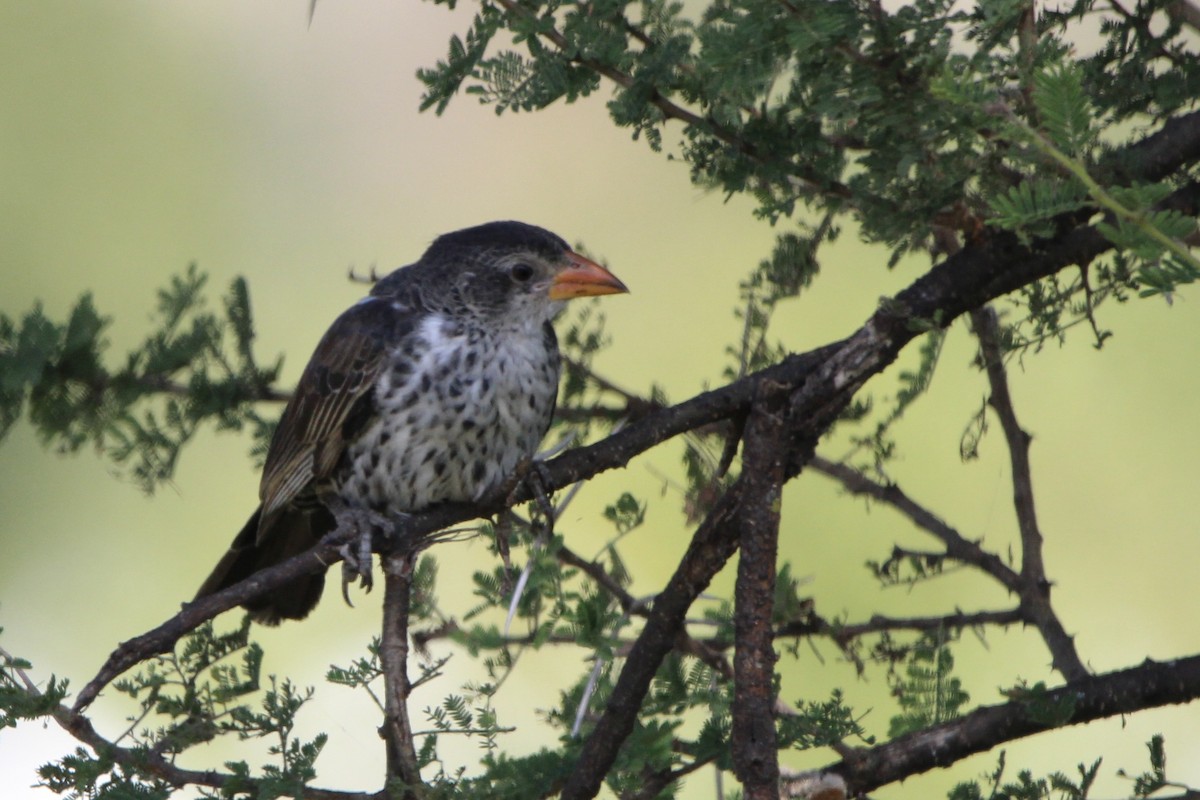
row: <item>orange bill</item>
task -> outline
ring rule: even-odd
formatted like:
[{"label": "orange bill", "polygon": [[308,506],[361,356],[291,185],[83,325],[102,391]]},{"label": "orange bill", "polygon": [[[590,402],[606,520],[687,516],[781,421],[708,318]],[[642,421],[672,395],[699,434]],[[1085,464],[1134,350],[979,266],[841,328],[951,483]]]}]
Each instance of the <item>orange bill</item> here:
[{"label": "orange bill", "polygon": [[554,300],[564,300],[582,297],[595,296],[628,292],[627,287],[607,269],[596,263],[573,252],[568,252],[566,265],[557,275],[549,288],[549,297]]}]

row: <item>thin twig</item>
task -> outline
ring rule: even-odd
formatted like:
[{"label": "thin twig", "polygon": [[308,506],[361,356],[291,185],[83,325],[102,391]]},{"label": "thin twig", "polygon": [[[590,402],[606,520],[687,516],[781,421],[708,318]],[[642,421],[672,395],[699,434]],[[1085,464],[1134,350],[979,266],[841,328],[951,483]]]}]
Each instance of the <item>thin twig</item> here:
[{"label": "thin twig", "polygon": [[972,326],[980,343],[982,359],[991,389],[988,403],[999,417],[1010,456],[1015,509],[1021,541],[1021,604],[1030,621],[1036,626],[1051,653],[1054,668],[1070,681],[1089,674],[1075,648],[1073,638],[1067,634],[1050,603],[1050,582],[1046,575],[1043,557],[1043,538],[1037,518],[1029,457],[1030,435],[1021,428],[1016,416],[1004,366],[998,318],[994,309],[987,305],[971,313]]},{"label": "thin twig", "polygon": [[1015,593],[1021,589],[1020,576],[998,556],[982,548],[979,543],[968,540],[959,532],[909,496],[898,485],[878,483],[851,467],[830,461],[818,455],[812,458],[809,467],[840,482],[845,489],[853,494],[867,496],[893,507],[920,528],[940,540],[946,546],[946,554],[953,559],[977,567],[992,577],[1007,589]]},{"label": "thin twig", "polygon": [[[129,770],[133,774],[142,774],[154,777],[174,787],[201,786],[219,790],[227,786],[236,786],[245,791],[246,777],[209,770],[192,770],[179,767],[161,753],[138,746],[127,748],[119,745],[98,733],[87,716],[59,703],[49,714],[61,728],[80,742]],[[390,800],[384,789],[374,793],[332,790],[305,786],[304,797],[313,800]],[[29,698],[34,701],[42,700],[44,696],[24,670],[10,665],[6,667],[16,674]],[[13,660],[12,656],[0,648],[0,657],[9,663]]]},{"label": "thin twig", "polygon": [[921,632],[941,630],[959,630],[990,625],[1004,627],[1025,621],[1020,607],[1011,609],[968,612],[957,610],[950,614],[919,617],[894,617],[877,614],[862,622],[852,623],[832,623],[814,614],[811,619],[786,622],[776,627],[775,634],[776,638],[826,636],[843,646],[856,639],[875,634],[898,631],[910,631]]}]

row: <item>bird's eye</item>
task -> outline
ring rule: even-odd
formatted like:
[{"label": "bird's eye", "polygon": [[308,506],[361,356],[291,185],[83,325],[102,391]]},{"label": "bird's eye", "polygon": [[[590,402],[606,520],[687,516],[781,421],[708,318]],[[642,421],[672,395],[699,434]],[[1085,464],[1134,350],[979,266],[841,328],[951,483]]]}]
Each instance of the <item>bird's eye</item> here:
[{"label": "bird's eye", "polygon": [[526,263],[521,262],[514,265],[510,270],[510,274],[514,281],[521,283],[527,282],[533,277],[534,273],[533,267]]}]

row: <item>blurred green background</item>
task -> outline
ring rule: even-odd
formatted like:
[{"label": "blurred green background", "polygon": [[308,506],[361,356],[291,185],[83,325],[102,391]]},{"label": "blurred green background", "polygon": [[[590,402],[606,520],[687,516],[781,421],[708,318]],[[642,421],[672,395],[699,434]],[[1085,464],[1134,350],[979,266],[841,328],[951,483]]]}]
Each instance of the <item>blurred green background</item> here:
[{"label": "blurred green background", "polygon": [[[236,274],[249,278],[263,364],[285,353],[285,383],[293,382],[327,323],[364,291],[346,280],[347,268],[386,270],[414,259],[435,234],[495,218],[521,219],[548,227],[606,259],[633,294],[602,302],[614,344],[596,362],[600,373],[639,393],[657,381],[677,401],[718,382],[741,325],[733,316],[738,280],[768,253],[775,234],[744,199],[707,194],[690,185],[685,165],[670,162],[608,123],[603,92],[574,106],[500,118],[465,96],[442,117],[417,114],[420,90],[413,71],[438,59],[466,16],[417,2],[320,2],[310,28],[307,2],[0,2],[0,309],[15,317],[39,301],[59,319],[85,289],[116,323],[110,330],[114,359],[145,335],[156,289],[193,261],[210,274],[214,300]],[[1033,467],[1056,606],[1090,668],[1101,671],[1198,652],[1196,497],[1200,435],[1194,412],[1200,321],[1184,295],[1170,309],[1158,300],[1105,309],[1101,320],[1117,334],[1098,352],[1082,331],[1011,370],[1018,416],[1034,436]],[[32,660],[39,681],[55,673],[82,687],[117,643],[162,622],[190,595],[255,505],[257,479],[245,437],[206,435],[186,452],[174,482],[149,498],[90,452],[66,459],[45,450],[23,423],[0,446],[0,646]],[[893,543],[930,544],[885,508],[867,509],[819,476],[806,474],[787,489],[781,547],[827,616],[942,612],[1009,605],[1000,592],[962,571],[910,592],[878,590],[861,563],[886,557]],[[970,537],[1001,553],[1015,540],[1006,452],[995,430],[977,463],[959,462],[959,435],[987,389],[970,365],[973,343],[960,322],[951,330],[936,383],[898,428],[903,452],[891,474],[908,492]],[[321,682],[326,667],[357,655],[377,627],[378,593],[348,608],[331,595],[308,622],[261,632],[269,671],[320,686],[301,735],[329,731],[319,785],[376,789],[383,756],[369,699]],[[638,595],[655,591],[677,560],[689,536],[678,495],[660,476],[678,475],[680,448],[669,444],[588,485],[560,526],[572,547],[591,556],[612,533],[596,513],[627,487],[651,504],[648,525],[625,543]],[[1171,778],[1200,785],[1200,712],[1184,706],[1039,737],[1008,747],[1010,765],[1068,770],[1103,753],[1101,796],[1118,796],[1130,788],[1115,771],[1144,769],[1143,743],[1155,732],[1166,732]],[[851,332],[878,301],[927,269],[927,259],[911,259],[886,272],[886,253],[858,245],[849,234],[825,253],[817,285],[780,310],[774,332],[798,352]],[[1015,629],[956,646],[959,675],[976,703],[995,703],[1017,677],[1054,682],[1045,650],[1033,634]],[[581,667],[578,653],[526,656],[499,698],[500,722],[519,727],[506,741],[515,753],[535,749],[547,736],[537,717]],[[878,736],[894,711],[881,673],[859,681],[827,643],[801,650],[785,674],[784,700],[821,699],[840,684]],[[59,730],[28,724],[0,732],[0,798],[49,797],[33,787],[36,766],[75,747]],[[483,541],[442,547],[442,596],[452,611],[470,607],[470,569],[491,568]],[[976,775],[995,764],[992,754],[879,793],[879,797],[938,797],[957,778]],[[475,674],[462,654],[417,705],[435,704]],[[110,699],[95,706],[100,730],[115,735],[129,710]],[[711,772],[690,780],[687,797],[712,797]],[[787,758],[790,766],[813,766],[834,760],[828,751]],[[479,751],[462,741],[446,752],[470,765]],[[869,387],[886,396],[895,368]],[[837,458],[846,446],[835,437],[822,451]],[[728,574],[712,590],[727,595]]]}]

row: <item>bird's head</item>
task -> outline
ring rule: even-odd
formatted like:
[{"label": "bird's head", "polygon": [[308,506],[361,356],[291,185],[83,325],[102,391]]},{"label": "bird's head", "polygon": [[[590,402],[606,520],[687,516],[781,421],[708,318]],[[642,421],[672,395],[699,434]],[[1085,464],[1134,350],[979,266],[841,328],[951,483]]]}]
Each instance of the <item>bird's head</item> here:
[{"label": "bird's head", "polygon": [[[437,238],[415,266],[421,273],[422,294],[426,301],[460,313],[464,311],[482,317],[540,324],[554,316],[568,299],[627,292],[625,285],[605,268],[573,251],[560,237],[541,228],[518,222],[507,221],[489,223],[443,235]],[[375,290],[385,289],[386,277]]]}]

